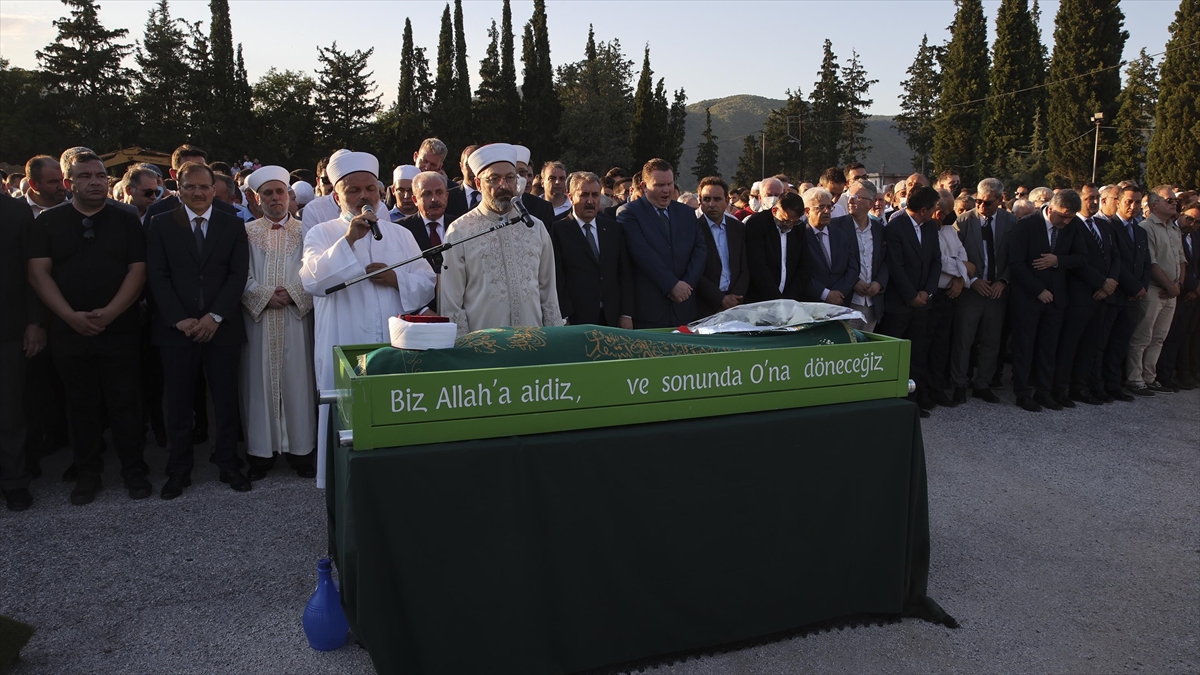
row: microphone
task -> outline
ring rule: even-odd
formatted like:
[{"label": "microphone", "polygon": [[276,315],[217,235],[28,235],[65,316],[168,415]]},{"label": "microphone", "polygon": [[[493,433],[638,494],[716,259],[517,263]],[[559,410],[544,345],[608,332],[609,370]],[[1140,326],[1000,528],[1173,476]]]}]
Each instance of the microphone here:
[{"label": "microphone", "polygon": [[[372,221],[370,224],[370,229],[373,237],[376,241],[380,241],[383,237],[378,225],[378,221]],[[364,205],[361,213],[368,213],[375,214],[373,207],[369,205]]]},{"label": "microphone", "polygon": [[519,196],[513,198],[512,203],[519,215],[521,221],[529,228],[533,228],[535,224],[520,198]]}]

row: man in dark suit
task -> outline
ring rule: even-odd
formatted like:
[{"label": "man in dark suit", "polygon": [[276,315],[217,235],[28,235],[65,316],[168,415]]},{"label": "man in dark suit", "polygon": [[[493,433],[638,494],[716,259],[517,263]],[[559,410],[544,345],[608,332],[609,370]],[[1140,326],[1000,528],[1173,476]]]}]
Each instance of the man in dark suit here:
[{"label": "man in dark suit", "polygon": [[250,491],[252,482],[242,473],[236,452],[239,422],[238,384],[241,349],[246,337],[239,301],[248,276],[248,241],[241,218],[213,208],[214,173],[202,163],[185,163],[177,173],[183,206],[153,219],[149,230],[147,262],[149,283],[155,304],[153,339],[160,350],[166,382],[168,435],[171,447],[167,466],[168,480],[161,492],[163,500],[178,497],[189,484],[194,463],[191,419],[196,377],[204,369],[215,406],[216,426],[215,456],[221,479],[237,491]]},{"label": "man in dark suit", "polygon": [[1065,407],[1074,407],[1074,400],[1091,405],[1099,405],[1104,401],[1089,390],[1089,383],[1100,346],[1106,306],[1105,299],[1116,290],[1120,267],[1109,225],[1106,221],[1096,216],[1100,193],[1095,185],[1085,183],[1080,192],[1082,209],[1077,216],[1085,231],[1083,238],[1086,248],[1085,263],[1067,274],[1069,300],[1064,315],[1056,358],[1056,365],[1052,392],[1056,402]]},{"label": "man in dark suit", "polygon": [[879,331],[884,335],[911,340],[911,376],[916,385],[916,391],[911,397],[921,408],[922,417],[929,417],[928,410],[935,406],[929,397],[925,358],[927,351],[927,328],[932,297],[936,292],[941,271],[941,258],[937,223],[932,219],[941,197],[935,189],[923,185],[914,187],[908,194],[905,211],[894,216],[885,229],[885,242],[888,257],[889,281],[884,300],[886,316]]},{"label": "man in dark suit", "polygon": [[803,196],[807,226],[805,230],[811,265],[811,276],[806,295],[806,300],[826,302],[830,304],[848,306],[859,275],[859,259],[856,242],[850,238],[854,224],[849,215],[841,216],[836,224],[831,227],[831,211],[834,205],[834,198],[831,192],[821,187],[809,189]]},{"label": "man in dark suit", "polygon": [[[413,198],[418,210],[416,214],[397,222],[412,233],[419,248],[423,251],[433,247],[442,245],[450,219],[448,215],[448,192],[445,179],[439,172],[423,172],[414,177],[412,182]],[[437,293],[426,307],[433,313],[437,312]],[[441,270],[435,268],[435,272],[440,275]]]},{"label": "man in dark suit", "polygon": [[1018,221],[1010,243],[1010,271],[1014,284],[1011,300],[1012,332],[1012,377],[1018,406],[1030,412],[1038,412],[1045,408],[1060,410],[1064,407],[1053,398],[1051,389],[1056,355],[1064,313],[1069,304],[1067,273],[1084,265],[1087,257],[1086,234],[1076,216],[1081,206],[1079,194],[1066,188],[1057,194],[1041,210]]},{"label": "man in dark suit", "polygon": [[460,170],[464,179],[460,184],[448,188],[444,206],[445,218],[445,225],[452,223],[464,214],[476,208],[481,201],[482,193],[474,187],[475,177],[469,166],[467,159],[479,146],[475,145],[469,145],[463,149],[460,159]]},{"label": "man in dark suit", "polygon": [[1118,287],[1106,300],[1108,305],[1100,332],[1104,339],[1102,364],[1094,365],[1089,390],[1093,393],[1098,393],[1102,381],[1104,397],[1128,402],[1135,398],[1122,389],[1123,370],[1133,332],[1140,318],[1139,302],[1148,292],[1151,265],[1147,232],[1134,222],[1134,216],[1141,207],[1142,191],[1133,184],[1122,187],[1110,187],[1101,196],[1110,208],[1115,204],[1115,209],[1108,220],[1115,243],[1115,250],[1120,266],[1118,273]]},{"label": "man in dark suit", "polygon": [[965,402],[968,370],[972,346],[978,345],[976,367],[971,385],[972,396],[995,404],[1000,401],[988,385],[998,372],[1002,333],[1009,300],[1006,292],[1011,280],[1008,267],[1010,235],[1018,219],[1009,211],[1000,208],[1005,186],[996,178],[986,178],[978,183],[975,208],[960,215],[956,226],[968,259],[976,271],[968,289],[960,295],[955,316],[950,368],[950,376],[955,402]]},{"label": "man in dark suit", "polygon": [[[870,214],[878,193],[874,184],[866,180],[853,180],[847,189],[848,225],[855,241],[859,263],[859,274],[851,296],[850,307],[860,312],[865,318],[861,321],[855,320],[851,322],[854,327],[870,332],[875,330],[877,324],[883,316],[884,294],[889,279],[884,239],[885,223]],[[852,164],[848,171],[856,171]]]},{"label": "man in dark suit", "polygon": [[697,189],[703,215],[697,218],[698,226],[704,236],[707,255],[705,270],[696,289],[701,316],[705,317],[741,304],[749,288],[750,278],[745,246],[745,225],[727,213],[729,202],[728,185],[721,177],[711,176],[701,180]]},{"label": "man in dark suit", "polygon": [[644,190],[643,197],[632,203],[618,217],[634,265],[635,305],[633,323],[635,328],[673,327],[692,322],[700,316],[694,291],[703,273],[706,260],[705,243],[693,210],[671,198],[674,181],[673,167],[664,160],[656,158],[648,161],[642,171]]},{"label": "man in dark suit", "polygon": [[1197,267],[1200,263],[1200,251],[1196,247],[1198,220],[1200,213],[1200,205],[1194,202],[1185,208],[1181,208],[1177,221],[1181,235],[1182,249],[1186,265],[1174,316],[1156,366],[1157,378],[1164,387],[1188,390],[1196,388],[1196,383],[1189,375],[1185,356],[1187,352],[1185,345],[1200,312],[1200,280],[1197,273]]},{"label": "man in dark suit", "polygon": [[784,298],[801,302],[807,292],[811,277],[811,264],[805,232],[801,227],[804,210],[804,201],[797,193],[784,192],[771,209],[751,215],[745,222],[746,253],[751,283],[745,300],[750,303]]},{"label": "man in dark suit", "polygon": [[[180,146],[172,153],[171,166],[169,173],[172,179],[178,180],[178,171],[183,164],[190,162],[206,163],[207,159],[207,153],[199,147],[185,144]],[[179,208],[181,204],[179,196],[173,195],[156,202],[148,208],[142,222],[148,226],[156,216],[173,211]],[[212,203],[213,208],[238,216],[238,210],[231,204],[224,201],[214,199]]]},{"label": "man in dark suit", "polygon": [[598,215],[601,192],[600,178],[591,172],[578,172],[570,175],[568,189],[573,208],[552,225],[550,232],[555,254],[556,280],[560,309],[569,325],[595,324],[629,329],[633,327],[632,319],[635,303],[632,264],[622,231],[615,221]]}]

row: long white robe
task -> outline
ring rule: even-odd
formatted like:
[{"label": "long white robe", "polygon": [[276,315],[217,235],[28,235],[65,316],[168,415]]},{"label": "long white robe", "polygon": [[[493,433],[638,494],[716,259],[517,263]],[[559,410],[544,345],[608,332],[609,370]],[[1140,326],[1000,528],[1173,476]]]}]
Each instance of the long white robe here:
[{"label": "long white robe", "polygon": [[[315,338],[314,361],[318,389],[325,390],[334,388],[333,346],[390,342],[388,318],[420,309],[433,299],[436,276],[426,260],[418,260],[395,270],[399,290],[364,281],[327,296],[325,289],[365,274],[367,265],[375,262],[391,264],[417,256],[421,252],[412,234],[402,226],[388,221],[386,215],[377,221],[384,239],[376,241],[369,235],[350,245],[344,237],[349,223],[340,217],[314,226],[306,235],[300,276],[305,290],[313,295],[315,314]],[[317,487],[325,487],[324,469],[327,439],[328,405],[322,405],[319,410]],[[375,213],[385,213],[380,203]]]},{"label": "long white robe", "polygon": [[307,235],[308,231],[317,225],[340,217],[341,210],[331,194],[316,198],[305,205],[302,217],[304,234]]},{"label": "long white robe", "polygon": [[[459,337],[475,330],[512,326],[557,326],[563,323],[557,295],[553,246],[547,229],[531,216],[536,225],[531,228],[517,223],[456,246],[444,254],[445,269],[442,275],[439,299],[439,312],[457,324]],[[456,242],[498,224],[506,217],[517,218],[515,209],[505,216],[490,211],[481,205],[454,221],[447,229],[445,241]]]},{"label": "long white robe", "polygon": [[[283,229],[272,229],[272,222],[265,218],[252,221],[246,227],[249,244],[249,275],[242,299],[248,341],[244,347],[241,376],[242,414],[248,455],[267,458],[277,453],[308,455],[315,447],[315,381],[312,367],[312,296],[303,289],[300,278],[303,244],[302,222],[289,216],[282,224]],[[285,308],[269,309],[267,304],[278,286],[284,287],[294,302]]]}]

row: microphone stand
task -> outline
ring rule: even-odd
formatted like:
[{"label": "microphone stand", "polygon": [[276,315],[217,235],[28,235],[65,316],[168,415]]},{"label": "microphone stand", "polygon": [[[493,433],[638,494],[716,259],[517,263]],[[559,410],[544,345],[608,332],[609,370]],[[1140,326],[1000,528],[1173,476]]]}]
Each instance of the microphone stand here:
[{"label": "microphone stand", "polygon": [[327,296],[383,273],[411,263],[421,259],[428,259],[437,276],[437,282],[440,283],[440,275],[443,265],[443,258],[442,253],[457,245],[485,235],[517,223],[524,223],[521,217],[511,220],[505,220],[475,234],[453,242],[446,242],[423,251],[418,255],[408,259],[360,276],[349,281],[337,284],[325,290]]}]

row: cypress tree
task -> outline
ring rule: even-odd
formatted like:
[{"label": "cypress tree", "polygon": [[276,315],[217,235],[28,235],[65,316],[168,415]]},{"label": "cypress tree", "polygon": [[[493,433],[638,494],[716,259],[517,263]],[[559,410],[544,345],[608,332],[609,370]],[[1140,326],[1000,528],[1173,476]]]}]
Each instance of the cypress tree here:
[{"label": "cypress tree", "polygon": [[815,162],[813,169],[818,172],[829,166],[839,166],[841,162],[842,130],[845,110],[844,93],[838,60],[832,49],[831,41],[826,39],[824,43],[824,53],[817,81],[810,96],[812,117],[805,129],[806,154]]},{"label": "cypress tree", "polygon": [[1143,48],[1138,59],[1131,62],[1127,70],[1126,84],[1119,98],[1119,107],[1116,119],[1116,142],[1112,150],[1112,158],[1107,164],[1099,166],[1098,173],[1104,183],[1117,183],[1128,178],[1142,183],[1145,177],[1147,146],[1155,120],[1156,101],[1159,93],[1158,71],[1152,59]]},{"label": "cypress tree", "polygon": [[442,17],[438,46],[436,76],[430,115],[431,132],[451,147],[460,141],[455,136],[459,127],[456,117],[456,109],[454,67],[455,54],[450,6],[446,4]]},{"label": "cypress tree", "polygon": [[[475,95],[474,108],[474,118],[480,122],[495,139],[511,139],[517,130],[515,126],[516,119],[505,115],[505,99],[501,77],[501,63],[499,41],[499,32],[494,19],[487,35],[490,41],[485,56],[480,66],[480,83]],[[485,141],[476,137],[477,141]]]},{"label": "cypress tree", "polygon": [[103,153],[110,146],[122,144],[128,134],[128,97],[132,89],[132,73],[121,65],[122,59],[132,51],[134,46],[117,41],[127,36],[126,29],[107,30],[100,22],[98,16],[99,6],[92,0],[63,0],[63,4],[70,8],[70,16],[52,22],[58,31],[55,41],[36,53],[49,89],[48,100],[68,131],[68,138],[58,139],[58,143],[65,146],[83,141]]},{"label": "cypress tree", "polygon": [[408,157],[425,137],[428,107],[432,92],[432,84],[429,80],[429,66],[423,48],[414,47],[411,20],[406,18],[402,41],[400,68],[400,77],[397,87],[397,97],[392,107],[379,118],[377,126],[379,151],[387,157],[394,159],[399,163],[406,163]]},{"label": "cypress tree", "polygon": [[[1050,179],[1055,184],[1078,185],[1091,179],[1093,164],[1093,149],[1095,125],[1091,120],[1094,112],[1104,112],[1106,121],[1115,119],[1121,87],[1119,66],[1128,32],[1121,29],[1124,16],[1116,0],[1062,0],[1056,19],[1054,48],[1049,71],[1047,132]],[[1100,165],[1107,163],[1109,134],[1102,132],[1100,138]]]},{"label": "cypress tree", "polygon": [[607,167],[628,165],[631,160],[627,138],[632,112],[632,91],[630,87],[633,63],[624,56],[619,41],[597,43],[590,28],[583,61],[561,65],[557,69],[557,89],[563,112],[559,132],[560,158],[570,170],[582,169],[601,171]]},{"label": "cypress tree", "polygon": [[[993,47],[991,69],[989,75],[992,97],[986,102],[981,161],[987,174],[1010,179],[1010,174],[1004,163],[1011,149],[1027,150],[1033,142],[1033,124],[1044,99],[1044,89],[1034,88],[1044,82],[1044,64],[1039,30],[1026,0],[1002,0],[996,19],[996,37]],[[1037,41],[1031,49],[1030,40]]]},{"label": "cypress tree", "polygon": [[1155,113],[1155,131],[1150,143],[1147,159],[1147,177],[1150,185],[1169,183],[1195,187],[1200,186],[1200,111],[1200,86],[1195,65],[1200,62],[1200,0],[1182,0],[1171,25],[1166,55],[1160,67],[1160,91]]},{"label": "cypress tree", "polygon": [[751,134],[744,137],[742,150],[732,182],[734,186],[746,188],[762,178],[761,171],[761,148],[760,137]]},{"label": "cypress tree", "polygon": [[866,140],[866,111],[874,102],[867,97],[869,89],[872,85],[877,84],[879,80],[868,80],[858,54],[852,50],[852,57],[848,66],[842,68],[841,75],[843,85],[841,98],[843,103],[841,133],[839,148],[842,165],[855,161],[862,161],[873,147]]},{"label": "cypress tree", "polygon": [[989,63],[984,16],[981,0],[956,0],[958,8],[954,22],[950,27],[951,39],[945,49],[941,72],[941,87],[932,155],[935,173],[947,169],[955,169],[961,174],[963,185],[971,185],[983,176],[984,170],[980,163],[980,128],[984,118],[985,104],[983,100],[989,93],[988,75]]},{"label": "cypress tree", "polygon": [[534,162],[538,164],[558,158],[559,152],[557,138],[561,109],[553,81],[554,70],[551,63],[545,0],[534,0],[534,11],[526,30],[527,40],[522,91],[522,135],[525,145],[530,149]]},{"label": "cypress tree", "polygon": [[500,139],[514,139],[519,132],[521,109],[521,99],[517,89],[515,62],[513,25],[510,0],[504,0],[500,32],[500,71],[497,85],[500,102],[497,122],[502,121],[506,133]]},{"label": "cypress tree", "polygon": [[220,133],[207,148],[215,157],[240,155],[242,121],[238,119],[236,105],[237,100],[235,75],[236,65],[228,0],[209,0],[211,14],[209,48],[210,52],[210,75],[212,86],[211,112]]},{"label": "cypress tree", "polygon": [[376,87],[372,79],[374,72],[366,72],[367,62],[373,51],[373,47],[365,51],[355,50],[352,54],[338,50],[335,41],[330,48],[318,48],[318,57],[321,67],[317,72],[316,95],[316,116],[319,126],[320,139],[325,147],[354,149],[364,143],[370,121],[378,110],[380,96],[374,94]]},{"label": "cypress tree", "polygon": [[[644,53],[644,59],[633,101],[633,113],[630,129],[630,150],[633,160],[634,171],[639,169],[649,160],[658,156],[664,143],[667,120],[661,114],[653,88],[653,73],[650,62],[650,50],[647,44]],[[661,80],[658,87],[661,92]]]},{"label": "cypress tree", "polygon": [[463,19],[462,0],[455,0],[454,20],[455,38],[455,100],[457,111],[457,121],[459,125],[457,132],[458,142],[462,145],[468,145],[469,141],[476,140],[471,138],[474,128],[472,121],[472,100],[466,40]]},{"label": "cypress tree", "polygon": [[236,50],[233,93],[234,111],[242,121],[251,113],[251,99],[252,91],[248,81],[248,75],[244,64],[242,44],[238,43]]},{"label": "cypress tree", "polygon": [[184,61],[186,65],[187,75],[183,88],[184,110],[184,123],[178,126],[184,136],[183,140],[209,148],[220,132],[214,110],[211,106],[213,91],[209,35],[202,28],[202,22],[198,22],[187,24],[190,39],[184,50]]},{"label": "cypress tree", "polygon": [[896,126],[913,153],[912,164],[914,170],[924,173],[932,158],[938,97],[941,90],[940,47],[928,45],[928,36],[924,34],[916,56],[907,71],[909,78],[902,82],[901,113],[895,117]]},{"label": "cypress tree", "polygon": [[674,92],[673,100],[668,112],[667,137],[662,157],[668,161],[674,168],[677,177],[682,174],[682,169],[679,165],[683,150],[683,146],[686,139],[686,93],[682,87]]},{"label": "cypress tree", "polygon": [[711,108],[706,106],[705,110],[706,118],[706,125],[702,135],[703,140],[698,148],[696,161],[692,168],[692,172],[698,182],[706,177],[718,174],[718,146],[716,142],[717,136],[712,133]]},{"label": "cypress tree", "polygon": [[159,0],[156,6],[150,10],[142,41],[135,54],[138,88],[134,98],[134,108],[142,122],[141,140],[146,147],[162,150],[170,150],[179,144],[179,123],[186,118],[185,101],[180,97],[179,84],[186,81],[188,72],[185,62],[178,56],[179,45],[184,44],[186,37],[177,20],[172,18],[167,0]]}]

